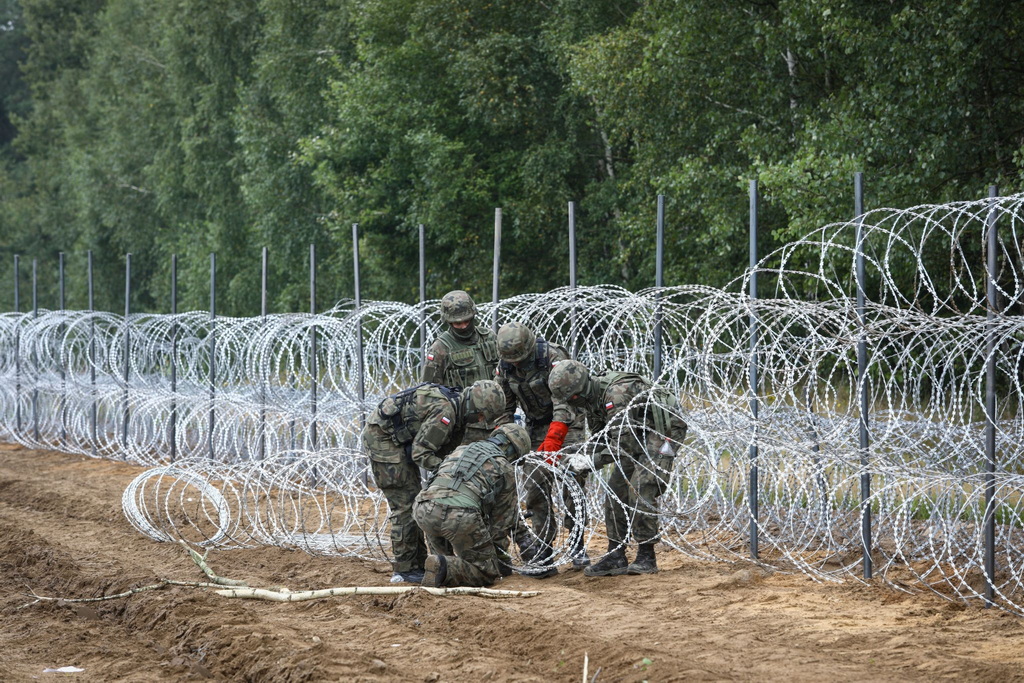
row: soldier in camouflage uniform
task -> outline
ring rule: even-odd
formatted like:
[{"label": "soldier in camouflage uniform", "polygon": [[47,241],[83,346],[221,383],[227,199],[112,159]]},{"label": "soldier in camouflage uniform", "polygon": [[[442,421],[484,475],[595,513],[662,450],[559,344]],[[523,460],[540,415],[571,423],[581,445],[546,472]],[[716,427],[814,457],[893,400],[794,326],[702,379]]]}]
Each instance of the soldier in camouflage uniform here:
[{"label": "soldier in camouflage uniform", "polygon": [[[497,335],[498,352],[501,359],[495,377],[504,391],[506,402],[504,420],[511,421],[518,405],[523,411],[533,450],[550,453],[546,459],[549,464],[557,464],[559,447],[583,441],[583,424],[563,404],[556,412],[547,383],[549,373],[553,363],[570,358],[568,352],[560,345],[537,337],[532,329],[518,322],[510,322],[500,328]],[[550,471],[539,466],[534,466],[525,472],[526,506],[531,521],[532,533],[519,523],[514,534],[524,562],[542,563],[552,555],[551,543],[557,532],[557,522],[551,518],[551,495],[553,477]],[[570,549],[574,568],[586,567],[589,563],[581,534],[576,548]],[[562,495],[568,510],[562,524],[571,532],[576,522],[576,512],[571,495]],[[528,574],[537,578],[545,578],[557,574],[557,568],[549,568]],[[574,476],[581,487],[585,486],[586,473],[579,473]],[[557,437],[562,439],[556,447],[551,447]]]},{"label": "soldier in camouflage uniform", "polygon": [[518,502],[513,462],[530,449],[529,435],[524,427],[516,424],[505,424],[496,429],[489,438],[459,448],[443,462],[424,490],[416,498],[413,509],[413,516],[426,538],[431,554],[426,559],[423,586],[490,586],[503,574],[499,556],[502,551],[501,540],[505,539],[515,519]]},{"label": "soldier in camouflage uniform", "polygon": [[[549,375],[549,386],[556,405],[567,404],[583,412],[594,433],[608,427],[607,442],[620,452],[598,451],[585,467],[595,469],[613,461],[616,466],[608,482],[612,494],[605,501],[605,518],[610,552],[584,572],[589,576],[655,573],[657,568],[654,548],[659,536],[658,499],[664,492],[672,469],[675,454],[685,438],[687,426],[679,416],[680,409],[675,396],[639,375],[622,372],[591,373],[582,363],[569,360],[556,363]],[[635,561],[629,563],[624,555],[630,529],[639,546]],[[630,407],[630,401],[642,393],[648,396]]]},{"label": "soldier in camouflage uniform", "polygon": [[[460,290],[448,292],[441,300],[440,306],[442,321],[449,325],[449,329],[441,333],[427,350],[420,381],[461,388],[483,379],[493,379],[498,357],[494,333],[485,326],[476,326],[476,304],[467,292]],[[470,443],[487,438],[498,422],[490,421],[469,425],[463,438],[463,443]]]},{"label": "soldier in camouflage uniform", "polygon": [[435,384],[425,383],[398,393],[383,400],[368,418],[362,437],[375,483],[386,497],[390,510],[391,540],[394,557],[392,582],[417,582],[421,581],[426,551],[422,535],[412,518],[413,501],[422,488],[419,467],[434,472],[446,456],[458,446],[468,425],[495,420],[504,408],[504,396],[496,381],[484,380],[475,383],[467,390],[463,391]]}]

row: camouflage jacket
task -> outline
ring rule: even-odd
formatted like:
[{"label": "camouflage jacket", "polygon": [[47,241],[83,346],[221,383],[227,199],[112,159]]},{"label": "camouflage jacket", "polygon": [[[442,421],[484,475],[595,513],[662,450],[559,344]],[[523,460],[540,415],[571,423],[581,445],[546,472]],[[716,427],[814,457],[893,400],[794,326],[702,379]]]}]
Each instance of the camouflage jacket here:
[{"label": "camouflage jacket", "polygon": [[383,400],[367,419],[367,423],[377,425],[388,434],[396,445],[406,447],[415,465],[432,470],[461,443],[466,429],[465,418],[458,392],[436,384],[426,383],[398,393]]},{"label": "camouflage jacket", "polygon": [[[466,342],[457,338],[449,329],[439,335],[427,350],[425,362],[421,375],[421,381],[461,388],[468,387],[478,380],[494,379],[494,374],[499,358],[494,334],[489,328],[477,327],[472,342]],[[484,428],[489,430],[504,421],[500,420],[492,424],[474,424],[473,428]]]},{"label": "camouflage jacket", "polygon": [[685,435],[685,424],[670,412],[679,405],[677,399],[667,390],[657,387],[650,393],[659,405],[651,405],[649,401],[641,401],[629,408],[630,401],[639,395],[652,389],[651,381],[633,373],[608,371],[591,374],[592,379],[598,386],[596,396],[579,409],[585,413],[592,431],[599,431],[614,420],[624,424],[645,425],[663,436],[677,438],[681,430]]},{"label": "camouflage jacket", "polygon": [[549,423],[553,420],[568,424],[572,422],[574,415],[565,404],[558,406],[557,413],[548,384],[548,377],[552,366],[555,362],[569,359],[569,353],[560,345],[537,338],[537,350],[534,362],[520,367],[505,361],[499,362],[495,375],[496,380],[502,388],[506,398],[505,412],[499,422],[511,422],[517,405],[522,407],[529,426]]},{"label": "camouflage jacket", "polygon": [[503,533],[512,527],[518,506],[518,497],[513,465],[505,458],[505,450],[489,439],[458,448],[445,459],[429,482],[427,488],[417,496],[417,501],[431,500],[454,507],[477,508],[493,532]]}]

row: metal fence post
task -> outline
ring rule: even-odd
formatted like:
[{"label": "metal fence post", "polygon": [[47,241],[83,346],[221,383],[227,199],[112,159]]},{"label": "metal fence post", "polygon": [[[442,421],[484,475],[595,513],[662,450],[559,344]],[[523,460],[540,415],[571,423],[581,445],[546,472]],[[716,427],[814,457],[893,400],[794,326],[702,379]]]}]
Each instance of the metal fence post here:
[{"label": "metal fence post", "polygon": [[365,370],[361,312],[361,296],[359,250],[359,241],[358,224],[352,224],[354,283],[355,305],[355,314],[357,321],[358,380],[358,395],[360,407],[360,421],[361,429],[365,427],[366,421],[365,398]]},{"label": "metal fence post", "polygon": [[426,361],[426,310],[425,306],[426,298],[425,235],[425,228],[422,223],[418,225],[419,239],[419,290],[420,312],[419,335],[421,354],[421,369]]},{"label": "metal fence post", "polygon": [[578,340],[576,301],[577,275],[576,230],[575,202],[571,201],[568,204],[569,273],[569,284],[571,292],[570,325],[571,346],[570,351],[571,357],[575,359],[578,351]]},{"label": "metal fence post", "polygon": [[125,295],[124,336],[123,376],[124,386],[122,433],[122,445],[127,451],[129,422],[130,415],[129,410],[130,332],[129,320],[130,310],[131,260],[131,254],[127,252],[125,270]]},{"label": "metal fence post", "polygon": [[863,173],[857,172],[854,177],[855,183],[855,212],[857,216],[856,241],[856,252],[857,312],[860,329],[857,354],[858,362],[858,391],[860,400],[859,439],[861,474],[861,531],[863,550],[863,575],[865,579],[871,579],[873,573],[872,550],[872,520],[870,504],[871,490],[871,476],[867,469],[869,464],[869,412],[870,414],[865,294],[865,268],[863,242]]},{"label": "metal fence post", "polygon": [[989,607],[994,604],[994,585],[996,568],[995,557],[995,517],[996,427],[996,368],[995,364],[996,342],[996,319],[998,312],[996,281],[998,274],[997,251],[997,221],[998,215],[997,186],[991,185],[989,195],[992,204],[987,221],[987,324],[988,328],[986,372],[986,431],[985,504],[984,527],[985,607]]},{"label": "metal fence post", "polygon": [[757,293],[757,265],[758,227],[757,222],[758,188],[756,179],[750,181],[749,188],[749,256],[750,270],[749,291],[751,310],[749,318],[750,346],[750,359],[749,372],[750,394],[749,404],[753,421],[752,441],[749,450],[750,463],[749,474],[749,511],[750,515],[749,534],[750,553],[752,558],[758,559],[758,529],[759,509],[758,486],[758,326],[756,311]]},{"label": "metal fence post", "polygon": [[214,459],[215,453],[214,443],[215,417],[216,345],[216,252],[210,252],[210,306],[209,317],[210,321],[209,344],[209,396],[210,400],[209,417],[208,451],[210,459]]},{"label": "metal fence post", "polygon": [[169,433],[170,439],[170,461],[175,461],[177,453],[176,442],[177,396],[177,336],[178,332],[176,319],[177,313],[177,255],[172,253],[171,262],[171,313],[172,317],[171,332],[171,360],[170,375],[172,398],[171,416]]},{"label": "metal fence post", "polygon": [[[266,450],[266,399],[267,385],[269,381],[269,372],[266,377],[260,377],[260,425],[259,448],[259,457],[261,461],[265,458]],[[267,306],[268,268],[268,248],[263,246],[262,251],[261,276],[261,325],[266,330]]]},{"label": "metal fence post", "polygon": [[90,318],[89,356],[90,360],[90,384],[91,406],[91,453],[93,457],[97,457],[96,445],[98,437],[96,390],[96,371],[95,338],[94,291],[93,263],[92,250],[87,250],[87,276],[88,306]]},{"label": "metal fence post", "polygon": [[496,333],[498,328],[499,277],[500,269],[501,247],[502,211],[499,207],[495,209],[493,263],[492,288],[492,302],[493,306],[492,315],[492,331]]},{"label": "metal fence post", "polygon": [[658,194],[657,199],[656,247],[656,290],[655,297],[656,301],[654,335],[654,358],[653,373],[655,380],[661,375],[662,363],[662,325],[661,290],[664,285],[663,271],[664,251],[664,195]]},{"label": "metal fence post", "polygon": [[[38,444],[39,438],[38,391],[39,379],[39,368],[37,346],[33,342],[32,349],[33,379],[32,403],[33,425],[33,436]],[[38,320],[38,264],[37,259],[33,258],[32,265],[32,296],[33,320]]]},{"label": "metal fence post", "polygon": [[315,244],[309,244],[310,310],[312,321],[310,332],[311,374],[311,423],[310,438],[312,451],[317,451],[317,399],[318,377],[317,342],[317,330],[315,322],[316,310],[316,261]]},{"label": "metal fence post", "polygon": [[[60,411],[61,433],[61,444],[63,448],[67,449],[67,435],[66,422],[67,399],[66,372],[63,349],[61,350],[60,359],[61,401]],[[58,306],[61,316],[61,321],[59,327],[59,337],[63,348],[64,324],[65,296],[65,269],[64,252],[58,252],[58,273],[59,277]]]},{"label": "metal fence post", "polygon": [[[17,315],[15,334],[15,354],[16,386],[16,431],[19,435],[21,431],[21,406],[20,401],[21,379],[20,336],[21,324],[21,316]],[[14,254],[14,312],[20,315],[20,255]]]}]

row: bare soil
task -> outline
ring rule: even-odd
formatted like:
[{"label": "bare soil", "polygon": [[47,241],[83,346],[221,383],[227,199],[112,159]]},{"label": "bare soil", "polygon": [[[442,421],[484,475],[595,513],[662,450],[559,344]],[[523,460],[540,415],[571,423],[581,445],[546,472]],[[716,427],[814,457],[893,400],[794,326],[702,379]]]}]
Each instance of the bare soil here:
[{"label": "bare soil", "polygon": [[[662,571],[654,576],[590,578],[569,570],[543,581],[513,575],[496,587],[543,591],[535,598],[496,600],[474,597],[435,597],[419,591],[399,596],[336,597],[297,603],[228,599],[200,589],[173,587],[95,603],[34,602],[29,593],[72,598],[114,594],[163,579],[202,581],[204,576],[178,545],[154,542],[136,532],[121,513],[121,492],[141,470],[126,464],[0,444],[0,681],[70,678],[93,681],[224,680],[287,681],[581,681],[586,655],[589,678],[600,681],[745,680],[785,681],[969,679],[975,681],[1024,680],[1024,620],[1001,611],[947,602],[931,594],[908,595],[875,585],[817,583],[800,574],[769,573],[756,566],[695,561],[667,551],[658,556]],[[260,585],[286,585],[293,589],[387,585],[388,566],[354,559],[309,556],[301,551],[261,548],[210,553],[208,561],[216,573]],[[44,673],[45,668],[81,667],[82,673]]]}]

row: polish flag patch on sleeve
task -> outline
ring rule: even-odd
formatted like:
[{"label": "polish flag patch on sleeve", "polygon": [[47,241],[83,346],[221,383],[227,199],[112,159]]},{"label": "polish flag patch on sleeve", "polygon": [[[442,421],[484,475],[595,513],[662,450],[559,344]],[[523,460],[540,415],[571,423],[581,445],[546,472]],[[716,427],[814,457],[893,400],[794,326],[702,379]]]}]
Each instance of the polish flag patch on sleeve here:
[{"label": "polish flag patch on sleeve", "polygon": [[434,354],[430,353],[428,353],[426,357],[428,361],[433,361],[434,359]]},{"label": "polish flag patch on sleeve", "polygon": [[612,410],[614,407],[614,403],[612,402],[607,402],[604,406],[606,410]]},{"label": "polish flag patch on sleeve", "polygon": [[448,417],[444,416],[441,416],[440,420],[445,426],[449,425],[451,421]]}]

